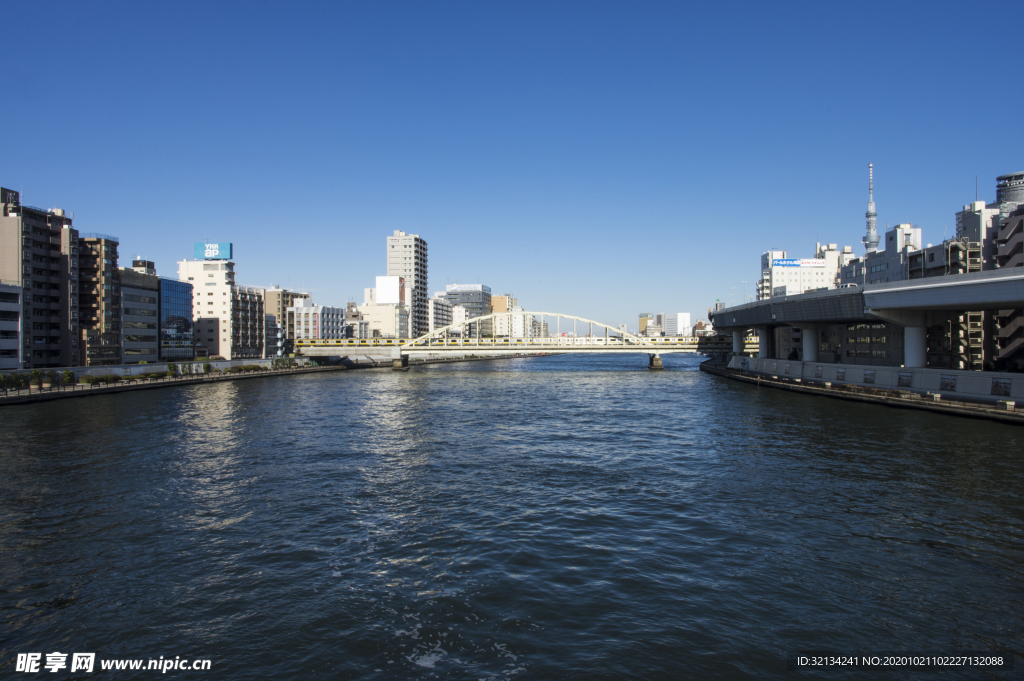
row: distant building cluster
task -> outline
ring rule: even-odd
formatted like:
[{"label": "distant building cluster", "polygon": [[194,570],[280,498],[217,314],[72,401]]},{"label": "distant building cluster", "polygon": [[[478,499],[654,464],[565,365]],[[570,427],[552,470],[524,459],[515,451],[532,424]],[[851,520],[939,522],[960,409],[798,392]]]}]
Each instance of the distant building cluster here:
[{"label": "distant building cluster", "polygon": [[[869,195],[863,256],[855,256],[850,246],[816,244],[813,259],[790,258],[786,250],[769,250],[761,256],[760,278],[756,285],[757,300],[794,295],[814,291],[970,273],[1024,265],[1024,171],[996,177],[996,201],[989,203],[975,200],[956,213],[954,234],[937,245],[923,243],[921,228],[909,223],[900,223],[878,235],[876,207],[873,194],[873,166],[869,165]],[[1018,310],[950,312],[927,329],[927,365],[935,368],[1024,370],[1024,311]],[[886,334],[884,324],[875,324],[876,328],[857,329],[831,328],[821,331],[821,356],[884,361],[901,353],[897,334]],[[803,330],[789,327],[776,329],[778,347],[797,355]]]}]

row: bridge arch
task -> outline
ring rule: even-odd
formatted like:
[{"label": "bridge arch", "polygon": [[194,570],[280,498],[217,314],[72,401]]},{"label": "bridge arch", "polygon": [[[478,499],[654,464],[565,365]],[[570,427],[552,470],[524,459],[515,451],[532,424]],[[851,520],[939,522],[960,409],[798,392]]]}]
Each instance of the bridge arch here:
[{"label": "bridge arch", "polygon": [[[511,319],[515,317],[523,317],[525,330],[525,319],[540,317],[542,322],[546,318],[563,319],[590,325],[591,330],[595,327],[606,329],[605,338],[609,337],[608,331],[613,332],[622,339],[622,343],[640,350],[648,348],[657,353],[657,346],[648,339],[637,336],[594,320],[558,313],[531,311],[521,312],[500,312],[473,318],[443,327],[413,340],[403,345],[399,349],[405,351],[412,351],[431,347],[432,341],[448,339],[451,331],[459,330],[461,334],[464,329],[471,325],[476,325],[477,333],[479,339],[480,322],[502,318],[510,319],[509,327],[510,333],[512,328]],[[533,337],[528,334],[524,336],[513,336],[520,338]]]}]

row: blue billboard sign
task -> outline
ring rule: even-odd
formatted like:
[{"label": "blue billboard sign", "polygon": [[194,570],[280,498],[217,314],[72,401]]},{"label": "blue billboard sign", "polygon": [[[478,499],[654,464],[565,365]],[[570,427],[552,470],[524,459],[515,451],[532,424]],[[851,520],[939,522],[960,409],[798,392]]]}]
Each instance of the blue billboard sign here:
[{"label": "blue billboard sign", "polygon": [[232,243],[195,243],[194,246],[195,259],[218,260],[228,260],[232,258]]}]

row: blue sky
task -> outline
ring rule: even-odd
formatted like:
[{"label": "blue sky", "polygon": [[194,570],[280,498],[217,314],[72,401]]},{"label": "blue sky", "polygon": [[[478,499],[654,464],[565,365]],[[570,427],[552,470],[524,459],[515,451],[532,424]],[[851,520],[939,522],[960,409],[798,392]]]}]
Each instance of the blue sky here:
[{"label": "blue sky", "polygon": [[0,185],[21,190],[28,204],[73,210],[79,230],[119,235],[123,260],[142,253],[169,277],[202,239],[234,242],[240,284],[304,287],[321,303],[343,305],[385,272],[385,237],[399,228],[429,241],[431,291],[450,281],[487,283],[497,293],[513,292],[527,309],[557,311],[635,327],[638,312],[689,311],[699,318],[716,299],[737,301],[752,293],[761,252],[772,247],[810,258],[816,240],[856,246],[864,231],[867,162],[875,162],[879,225],[913,222],[931,243],[952,232],[955,211],[973,199],[976,173],[982,198],[992,200],[995,175],[1024,169],[1016,28],[1024,18],[1023,3],[601,3],[513,3],[8,3],[0,59],[4,75]]}]

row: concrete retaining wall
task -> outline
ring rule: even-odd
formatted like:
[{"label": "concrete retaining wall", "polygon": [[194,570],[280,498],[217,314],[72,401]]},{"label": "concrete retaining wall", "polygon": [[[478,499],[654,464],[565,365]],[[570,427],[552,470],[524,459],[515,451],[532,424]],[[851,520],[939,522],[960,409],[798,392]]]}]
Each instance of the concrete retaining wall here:
[{"label": "concrete retaining wall", "polygon": [[756,375],[774,376],[811,382],[830,382],[834,385],[846,384],[923,393],[941,394],[943,398],[991,402],[1006,400],[1024,403],[1024,374],[921,368],[912,368],[833,364],[787,360],[763,359],[733,356],[728,365],[730,369],[744,370]]},{"label": "concrete retaining wall", "polygon": [[[202,374],[204,362],[152,362],[154,363],[125,365],[57,368],[59,372],[70,370],[75,374],[77,380],[86,375],[95,376],[113,374],[125,377],[136,376],[147,373],[166,372],[168,363],[177,364],[180,368],[191,364],[193,368],[193,373]],[[221,360],[208,362],[214,368],[224,370],[237,366],[250,365],[254,364],[269,367],[274,359],[240,359],[238,360]],[[297,366],[304,366],[310,363],[310,359],[297,357],[293,360]],[[13,371],[9,373],[30,373],[30,369]]]}]

